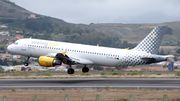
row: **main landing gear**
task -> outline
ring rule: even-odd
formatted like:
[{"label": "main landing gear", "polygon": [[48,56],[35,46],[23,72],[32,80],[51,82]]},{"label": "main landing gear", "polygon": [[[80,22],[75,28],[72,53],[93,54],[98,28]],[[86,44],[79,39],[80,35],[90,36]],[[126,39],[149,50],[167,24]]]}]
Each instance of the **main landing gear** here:
[{"label": "main landing gear", "polygon": [[69,68],[67,71],[68,74],[74,74],[74,69],[73,68]]},{"label": "main landing gear", "polygon": [[87,66],[86,68],[86,64],[82,69],[82,72],[85,73],[89,72],[89,68]]},{"label": "main landing gear", "polygon": [[69,66],[70,67],[67,71],[68,74],[74,74],[74,70],[71,66],[71,61],[67,61],[67,63]]},{"label": "main landing gear", "polygon": [[25,60],[24,66],[28,66],[29,64],[29,58],[31,57],[27,57],[26,62]]},{"label": "main landing gear", "polygon": [[[70,68],[67,70],[68,75],[69,74],[74,74],[75,71],[74,70],[69,63]],[[89,68],[87,66],[86,68],[86,64],[82,69],[82,72],[85,73],[89,72]]]}]

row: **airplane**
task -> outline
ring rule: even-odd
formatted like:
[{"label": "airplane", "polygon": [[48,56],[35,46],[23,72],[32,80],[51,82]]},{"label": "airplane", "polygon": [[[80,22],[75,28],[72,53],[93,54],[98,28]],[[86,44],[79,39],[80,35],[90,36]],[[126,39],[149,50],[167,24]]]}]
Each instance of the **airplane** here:
[{"label": "airplane", "polygon": [[165,61],[171,56],[167,55],[165,56],[161,55],[157,55],[160,45],[167,26],[159,25],[152,30],[135,48],[131,49],[128,48],[124,49],[112,48],[97,46],[79,44],[63,42],[52,41],[28,38],[22,39],[16,41],[12,44],[7,47],[8,51],[17,54],[22,55],[27,57],[27,59],[24,65],[28,67],[28,62],[30,57],[34,57],[39,58],[38,61],[40,66],[49,67],[50,67],[64,63],[69,65],[69,67],[67,71],[68,74],[73,74],[74,70],[71,66],[71,65],[80,64],[84,65],[84,66],[81,71],[85,73],[89,71],[89,68],[85,65],[92,65],[113,66],[131,66],[147,64]]}]

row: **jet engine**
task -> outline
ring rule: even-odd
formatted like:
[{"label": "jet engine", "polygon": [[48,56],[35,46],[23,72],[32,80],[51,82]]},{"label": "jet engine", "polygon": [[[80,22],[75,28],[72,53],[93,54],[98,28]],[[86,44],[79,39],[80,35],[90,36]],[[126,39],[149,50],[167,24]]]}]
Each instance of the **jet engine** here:
[{"label": "jet engine", "polygon": [[51,67],[56,65],[60,65],[63,63],[59,60],[58,60],[55,58],[44,56],[40,56],[39,59],[39,65],[46,67]]}]

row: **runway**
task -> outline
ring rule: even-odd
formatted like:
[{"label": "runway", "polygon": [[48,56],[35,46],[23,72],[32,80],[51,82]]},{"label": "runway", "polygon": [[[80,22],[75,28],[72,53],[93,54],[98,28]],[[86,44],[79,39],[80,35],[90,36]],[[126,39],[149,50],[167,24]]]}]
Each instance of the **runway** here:
[{"label": "runway", "polygon": [[16,87],[22,89],[48,89],[67,88],[65,89],[72,88],[103,88],[107,87],[116,88],[135,88],[139,89],[144,88],[165,89],[179,89],[180,87],[180,79],[170,79],[150,78],[152,79],[147,78],[143,78],[143,79],[138,78],[126,79],[128,78],[122,79],[105,79],[107,78],[99,79],[86,79],[79,78],[75,79],[1,79],[0,82],[0,89],[9,89],[12,87]]}]

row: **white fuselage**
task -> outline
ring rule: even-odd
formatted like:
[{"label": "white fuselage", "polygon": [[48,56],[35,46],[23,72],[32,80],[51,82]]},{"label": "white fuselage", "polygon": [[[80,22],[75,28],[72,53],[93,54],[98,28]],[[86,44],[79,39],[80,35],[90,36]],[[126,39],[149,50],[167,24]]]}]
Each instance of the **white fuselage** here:
[{"label": "white fuselage", "polygon": [[[141,52],[133,50],[121,49],[111,48],[96,46],[86,45],[70,43],[63,42],[51,41],[35,39],[22,39],[15,42],[19,44],[13,44],[8,46],[8,50],[13,53],[26,56],[35,57],[45,56],[50,53],[61,53],[67,51],[66,54],[69,56],[77,57],[79,58],[86,59],[93,62],[93,64],[99,65],[110,66],[128,66],[145,64],[145,61],[141,60],[140,58],[143,56],[150,56],[151,54],[145,52]],[[130,54],[132,56],[127,56]]]}]

